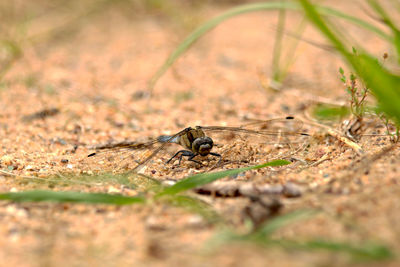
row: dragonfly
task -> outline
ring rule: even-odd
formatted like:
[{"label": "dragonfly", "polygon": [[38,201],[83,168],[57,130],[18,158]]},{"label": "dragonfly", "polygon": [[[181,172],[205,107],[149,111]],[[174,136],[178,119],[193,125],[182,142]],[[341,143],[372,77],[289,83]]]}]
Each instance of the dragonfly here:
[{"label": "dragonfly", "polygon": [[[101,162],[104,166],[109,165],[115,169],[117,168],[128,169],[133,172],[139,171],[143,166],[147,164],[158,155],[167,151],[170,144],[177,144],[184,148],[174,153],[165,163],[171,163],[174,159],[178,159],[178,166],[185,156],[189,161],[202,165],[202,163],[196,158],[211,156],[216,157],[219,164],[223,155],[212,151],[213,148],[222,144],[233,144],[241,140],[247,143],[266,144],[288,144],[297,143],[309,135],[301,131],[303,126],[303,122],[289,115],[288,117],[275,119],[255,121],[237,127],[221,126],[199,126],[186,128],[172,135],[163,135],[147,142],[135,142],[127,141],[118,143],[99,145],[93,148],[97,150],[86,157],[95,159],[95,161]],[[218,143],[214,144],[214,138]]]}]

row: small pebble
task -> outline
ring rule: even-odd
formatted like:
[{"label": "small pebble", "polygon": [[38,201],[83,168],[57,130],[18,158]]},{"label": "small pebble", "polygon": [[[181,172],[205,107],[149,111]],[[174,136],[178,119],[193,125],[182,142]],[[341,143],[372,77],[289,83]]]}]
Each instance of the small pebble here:
[{"label": "small pebble", "polygon": [[7,166],[12,164],[13,159],[12,157],[8,155],[3,155],[5,156],[1,157],[0,162],[1,160],[1,163]]},{"label": "small pebble", "polygon": [[35,168],[31,165],[29,165],[24,168],[27,170],[32,170]]},{"label": "small pebble", "polygon": [[154,216],[149,216],[145,221],[146,228],[150,229],[148,230],[161,231],[166,230],[166,227],[162,220]]},{"label": "small pebble", "polygon": [[111,186],[109,186],[107,192],[112,194],[113,193],[121,193],[121,190],[115,187]]},{"label": "small pebble", "polygon": [[132,99],[137,100],[145,98],[150,95],[149,94],[147,91],[143,90],[140,90],[135,92],[131,95]]},{"label": "small pebble", "polygon": [[204,225],[204,220],[202,216],[198,215],[193,215],[188,218],[188,225],[190,225],[192,227],[203,227]]},{"label": "small pebble", "polygon": [[7,213],[13,215],[17,217],[23,218],[28,216],[28,214],[26,210],[22,208],[17,208],[16,206],[12,205],[6,208]]},{"label": "small pebble", "polygon": [[176,182],[176,181],[171,179],[167,179],[163,181],[162,180],[162,184],[166,186],[171,186],[177,183]]},{"label": "small pebble", "polygon": [[289,182],[284,185],[283,193],[285,197],[291,198],[300,197],[302,194],[300,187],[293,183]]},{"label": "small pebble", "polygon": [[61,163],[65,164],[69,162],[69,160],[67,159],[61,159]]}]

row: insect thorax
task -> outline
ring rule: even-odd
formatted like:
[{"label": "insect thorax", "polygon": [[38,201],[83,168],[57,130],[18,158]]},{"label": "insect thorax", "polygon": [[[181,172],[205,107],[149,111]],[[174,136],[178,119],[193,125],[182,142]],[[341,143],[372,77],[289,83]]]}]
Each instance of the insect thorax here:
[{"label": "insect thorax", "polygon": [[188,130],[185,134],[181,136],[179,141],[180,145],[187,149],[192,151],[192,145],[194,140],[201,137],[204,137],[205,135],[203,131],[203,130],[198,127],[194,128],[188,128]]}]

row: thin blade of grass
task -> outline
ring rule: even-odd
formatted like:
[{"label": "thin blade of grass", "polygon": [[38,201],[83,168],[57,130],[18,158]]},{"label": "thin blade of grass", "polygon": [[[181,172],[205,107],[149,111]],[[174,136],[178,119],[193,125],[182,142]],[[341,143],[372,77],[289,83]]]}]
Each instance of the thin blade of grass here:
[{"label": "thin blade of grass", "polygon": [[315,5],[315,8],[323,15],[340,18],[346,20],[367,30],[375,34],[384,40],[388,41],[392,40],[391,36],[390,36],[383,31],[379,29],[379,28],[368,22],[357,17],[349,15],[338,10],[328,7],[321,6]]},{"label": "thin blade of grass", "polygon": [[335,47],[335,48],[345,56],[350,58],[350,55],[344,45],[340,40],[338,36],[334,33],[324,20],[319,12],[317,11],[316,7],[309,3],[309,1],[305,0],[299,0],[304,10],[306,15],[311,22],[322,32]]},{"label": "thin blade of grass", "polygon": [[12,66],[18,59],[22,57],[23,53],[23,51],[19,44],[15,41],[11,40],[0,40],[0,50],[5,50],[5,54],[6,54],[5,58],[0,61],[1,68],[0,69],[0,80],[2,80],[5,75]]},{"label": "thin blade of grass", "polygon": [[318,212],[311,210],[299,210],[286,214],[277,216],[271,219],[261,227],[251,230],[251,232],[244,234],[240,234],[236,233],[230,229],[223,229],[211,238],[207,243],[207,247],[212,249],[213,248],[225,244],[237,241],[240,242],[248,242],[257,244],[261,245],[265,245],[271,240],[270,237],[272,233],[281,228],[293,223],[309,218]]},{"label": "thin blade of grass", "polygon": [[300,250],[313,252],[316,251],[325,251],[333,253],[347,253],[353,260],[366,261],[376,260],[374,261],[387,260],[393,258],[393,252],[387,247],[383,245],[367,242],[364,244],[354,244],[347,242],[339,242],[326,240],[316,239],[305,241],[301,241],[282,238],[277,239],[271,236],[275,231],[298,221],[310,218],[312,216],[318,213],[318,211],[308,210],[299,210],[291,213],[276,217],[268,222],[262,227],[248,234],[238,234],[231,231],[225,231],[221,232],[212,238],[209,242],[211,248],[218,246],[229,244],[233,242],[243,242],[249,244],[254,244],[263,247],[268,248],[272,246],[290,250]]},{"label": "thin blade of grass", "polygon": [[17,202],[67,202],[80,203],[103,204],[124,205],[140,203],[144,203],[145,199],[142,197],[131,197],[119,195],[115,195],[100,193],[86,193],[66,191],[54,192],[56,191],[36,190],[31,191],[21,192],[13,192],[0,194],[0,200],[9,200]]},{"label": "thin blade of grass", "polygon": [[325,240],[311,240],[303,243],[297,244],[292,244],[291,247],[296,246],[305,249],[318,250],[322,250],[334,252],[342,252],[350,254],[353,258],[355,260],[367,261],[372,260],[386,260],[394,257],[392,251],[388,247],[378,244],[369,243],[361,245],[356,245],[348,243],[342,242],[336,242]]},{"label": "thin blade of grass", "polygon": [[172,195],[209,183],[227,176],[235,175],[245,171],[258,169],[266,167],[282,166],[292,163],[285,160],[275,160],[264,164],[237,169],[230,170],[212,173],[203,173],[191,176],[179,182],[172,186],[165,189],[156,195],[159,197],[165,195]]},{"label": "thin blade of grass", "polygon": [[380,65],[378,61],[373,57],[366,54],[362,54],[358,56],[359,61],[356,61],[352,64],[359,76],[363,79],[366,84],[371,90],[377,99],[379,103],[379,108],[385,112],[389,117],[393,118],[398,125],[400,125],[400,109],[399,105],[400,101],[400,77],[391,73],[386,69]]},{"label": "thin blade of grass", "polygon": [[[282,9],[293,10],[299,10],[300,6],[296,3],[292,2],[262,2],[264,3],[247,4],[239,6],[229,10],[218,16],[204,23],[194,31],[185,39],[178,46],[170,55],[163,64],[151,78],[148,85],[148,88],[151,92],[156,83],[174,62],[194,43],[201,37],[208,32],[224,21],[232,17],[251,12]],[[334,9],[322,6],[318,6],[318,11],[325,15],[337,17],[344,19],[375,33],[382,38],[387,40],[391,40],[391,37],[373,25],[356,17],[346,14]]]},{"label": "thin blade of grass", "polygon": [[266,236],[270,236],[272,233],[281,228],[293,223],[310,218],[316,214],[317,214],[317,211],[311,210],[298,210],[287,214],[276,217],[267,222],[263,227],[261,227],[255,232],[251,234],[260,237],[265,238]]},{"label": "thin blade of grass", "polygon": [[336,106],[324,104],[320,104],[315,107],[312,112],[314,117],[318,119],[325,120],[333,120],[340,119],[350,114],[350,111],[348,107],[342,106]]},{"label": "thin blade of grass", "polygon": [[400,64],[400,31],[398,27],[397,27],[381,4],[375,0],[369,0],[367,1],[369,5],[380,17],[380,18],[384,23],[387,26],[391,29],[394,37],[393,44],[395,48],[398,57],[398,61]]},{"label": "thin blade of grass", "polygon": [[151,91],[157,81],[176,60],[182,54],[196,41],[202,36],[209,31],[218,25],[222,22],[230,18],[241,14],[258,11],[265,9],[276,9],[282,7],[282,5],[287,5],[287,3],[275,2],[268,3],[261,3],[242,5],[238,7],[231,9],[216,17],[208,21],[199,27],[193,32],[182,42],[178,46],[170,55],[161,67],[157,71],[151,79],[149,83],[149,88]]},{"label": "thin blade of grass", "polygon": [[278,19],[278,23],[275,37],[275,41],[273,49],[272,70],[272,77],[274,81],[280,84],[282,83],[283,77],[284,76],[281,72],[280,63],[282,51],[282,46],[283,34],[285,30],[286,13],[286,9],[280,9],[279,12]]},{"label": "thin blade of grass", "polygon": [[317,251],[325,251],[333,253],[344,253],[349,255],[353,261],[380,261],[392,259],[394,256],[393,252],[387,247],[383,245],[379,244],[375,244],[368,242],[365,244],[353,244],[349,242],[337,242],[333,241],[316,239],[302,242],[298,241],[285,239],[276,240],[266,240],[262,243],[258,242],[260,245],[271,246],[278,246],[283,248],[292,250]]},{"label": "thin blade of grass", "polygon": [[9,176],[13,176],[19,179],[29,181],[30,184],[35,183],[34,189],[38,190],[42,187],[48,188],[50,185],[55,186],[55,185],[59,186],[74,185],[78,186],[81,185],[87,187],[103,187],[106,185],[111,185],[116,184],[125,186],[126,188],[135,189],[141,191],[157,191],[161,186],[160,182],[152,177],[136,173],[124,173],[120,174],[110,173],[104,173],[92,175],[84,174],[78,175],[74,173],[59,173],[46,177],[25,176],[17,175],[7,171],[0,170],[1,173]]},{"label": "thin blade of grass", "polygon": [[397,124],[400,125],[400,109],[398,103],[400,103],[400,77],[391,73],[386,69],[380,65],[377,59],[363,52],[356,55],[350,54],[341,41],[339,36],[335,34],[322,18],[315,7],[306,0],[299,0],[304,9],[307,16],[310,20],[328,39],[345,58],[348,62],[355,70],[358,75],[366,84],[371,90],[377,99],[382,110],[390,117],[394,118]]},{"label": "thin blade of grass", "polygon": [[[281,71],[280,69],[282,81],[287,75],[291,66],[294,64],[295,60],[295,55],[300,41],[305,41],[302,37],[303,34],[306,28],[308,22],[306,18],[302,18],[301,22],[298,25],[298,26],[294,32],[297,38],[291,38],[291,40],[287,41],[287,46],[286,50],[287,52],[283,59],[285,59],[283,63],[285,63],[283,67],[281,67]],[[286,31],[286,34],[291,35],[287,33]]]},{"label": "thin blade of grass", "polygon": [[222,218],[218,214],[212,207],[212,206],[205,202],[200,200],[193,197],[182,195],[170,195],[165,197],[161,199],[171,205],[182,208],[186,210],[200,215],[206,220],[210,223],[222,222]]}]

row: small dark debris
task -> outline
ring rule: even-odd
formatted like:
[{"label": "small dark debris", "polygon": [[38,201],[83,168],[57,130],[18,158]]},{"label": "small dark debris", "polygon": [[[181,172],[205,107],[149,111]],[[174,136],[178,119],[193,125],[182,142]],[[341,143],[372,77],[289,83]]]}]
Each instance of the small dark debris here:
[{"label": "small dark debris", "polygon": [[292,198],[300,197],[302,194],[301,189],[296,184],[289,182],[285,184],[283,188],[283,194],[285,197]]},{"label": "small dark debris", "polygon": [[61,159],[61,163],[65,164],[69,162],[69,160],[67,159]]},{"label": "small dark debris", "polygon": [[148,92],[150,91],[141,90],[134,92],[131,96],[131,98],[134,100],[138,100],[143,99],[149,97],[150,93]]},{"label": "small dark debris", "polygon": [[74,126],[74,127],[72,131],[73,134],[78,134],[83,133],[84,130],[82,126],[77,124],[75,125]]},{"label": "small dark debris", "polygon": [[59,137],[55,138],[52,138],[50,141],[51,144],[54,144],[67,145],[67,141],[66,141],[63,139]]},{"label": "small dark debris", "polygon": [[70,88],[71,86],[71,81],[67,79],[62,79],[60,82],[60,86],[64,88]]},{"label": "small dark debris", "polygon": [[162,259],[166,258],[166,254],[164,250],[161,246],[159,242],[160,241],[152,240],[147,244],[146,248],[146,252],[149,257],[157,259]]},{"label": "small dark debris", "polygon": [[8,230],[8,234],[11,235],[17,234],[21,231],[18,230],[18,228],[13,228],[15,227],[12,228]]},{"label": "small dark debris", "polygon": [[153,216],[149,216],[145,221],[146,228],[149,230],[154,231],[163,231],[167,230],[167,226],[164,224],[160,218]]},{"label": "small dark debris", "polygon": [[238,176],[238,174],[234,174],[234,175],[229,176],[229,178],[236,179]]},{"label": "small dark debris", "polygon": [[75,154],[79,146],[78,144],[75,144],[71,146],[67,149],[65,151],[66,154]]},{"label": "small dark debris", "polygon": [[284,104],[281,104],[281,110],[285,112],[289,112],[290,111],[290,107]]},{"label": "small dark debris", "polygon": [[238,60],[233,59],[233,58],[223,54],[222,54],[218,56],[217,63],[221,66],[226,67],[230,67],[230,68],[234,67],[238,67],[242,65],[242,63],[237,61]]},{"label": "small dark debris", "polygon": [[98,214],[105,214],[107,211],[107,209],[103,208],[98,208],[98,210],[97,208],[95,212]]},{"label": "small dark debris", "polygon": [[9,127],[8,124],[4,123],[0,123],[0,129],[8,130]]},{"label": "small dark debris", "polygon": [[260,196],[255,197],[250,197],[251,203],[244,208],[243,212],[244,216],[248,218],[252,221],[254,226],[254,230],[263,224],[266,220],[275,215],[278,214],[283,207],[283,205],[279,199],[268,196]]},{"label": "small dark debris", "polygon": [[75,144],[70,152],[73,153],[75,153],[78,148],[78,145]]},{"label": "small dark debris", "polygon": [[114,127],[118,128],[122,128],[125,126],[125,122],[124,124],[123,122],[114,120],[113,118],[107,117],[106,120],[107,121]]},{"label": "small dark debris", "polygon": [[38,112],[28,115],[24,116],[22,119],[22,121],[26,122],[30,122],[34,120],[41,119],[43,120],[48,117],[57,115],[61,111],[57,108],[51,108],[47,109],[44,109]]}]

